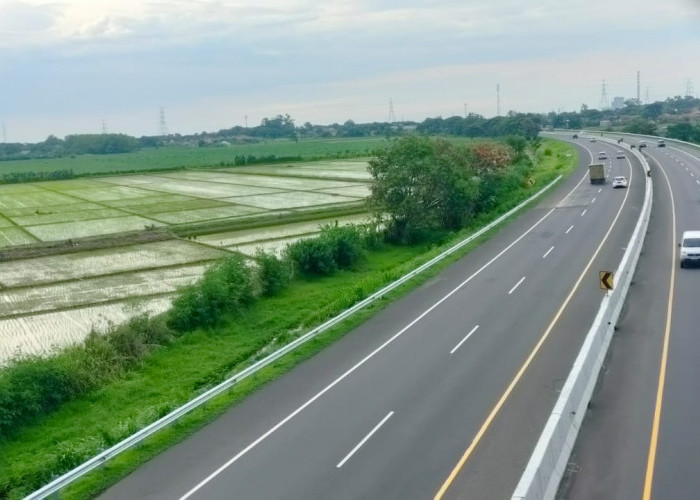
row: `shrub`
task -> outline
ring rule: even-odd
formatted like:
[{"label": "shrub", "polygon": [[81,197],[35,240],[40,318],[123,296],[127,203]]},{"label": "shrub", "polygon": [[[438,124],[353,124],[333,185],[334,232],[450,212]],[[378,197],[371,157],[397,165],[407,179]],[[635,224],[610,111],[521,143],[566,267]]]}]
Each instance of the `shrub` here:
[{"label": "shrub", "polygon": [[334,259],[333,250],[330,241],[324,239],[320,237],[316,237],[297,241],[288,245],[286,249],[285,254],[302,272],[311,274],[322,275],[327,275],[337,271],[337,265]]},{"label": "shrub", "polygon": [[276,295],[289,284],[292,278],[292,268],[291,264],[288,260],[279,258],[273,254],[265,253],[262,249],[258,249],[256,253],[255,258],[258,264],[258,277],[262,295],[267,296]]},{"label": "shrub", "polygon": [[[365,230],[355,225],[339,226],[335,223],[321,227],[321,234],[314,238],[300,240],[288,245],[285,254],[302,272],[319,275],[328,275],[341,268],[348,268],[354,265],[364,255],[365,243]],[[372,234],[372,239],[377,235]]]},{"label": "shrub", "polygon": [[224,314],[240,310],[244,306],[255,299],[253,274],[242,255],[234,254],[211,266],[197,282],[183,289],[173,302],[173,305],[169,313],[168,324],[177,331],[185,331],[200,327],[209,327],[218,323]]},{"label": "shrub", "polygon": [[362,233],[355,225],[338,226],[336,223],[323,226],[320,238],[328,242],[328,244],[332,249],[333,259],[338,268],[348,268],[354,266],[364,254],[364,249]]},{"label": "shrub", "polygon": [[0,373],[0,440],[12,431],[42,415],[49,413],[68,401],[123,374],[132,365],[147,355],[155,346],[164,344],[172,337],[162,318],[154,318],[141,314],[118,326],[111,325],[103,335],[94,331],[80,344],[66,349],[51,357],[28,356],[14,359]]}]

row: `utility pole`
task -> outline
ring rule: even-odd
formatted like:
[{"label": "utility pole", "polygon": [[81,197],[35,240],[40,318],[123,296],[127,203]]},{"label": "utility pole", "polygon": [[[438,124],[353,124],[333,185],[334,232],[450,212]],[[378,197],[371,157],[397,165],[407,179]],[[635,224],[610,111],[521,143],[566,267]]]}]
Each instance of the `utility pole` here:
[{"label": "utility pole", "polygon": [[501,109],[500,90],[500,85],[501,84],[497,83],[496,88],[497,108],[497,112],[496,116],[500,116],[501,114]]}]

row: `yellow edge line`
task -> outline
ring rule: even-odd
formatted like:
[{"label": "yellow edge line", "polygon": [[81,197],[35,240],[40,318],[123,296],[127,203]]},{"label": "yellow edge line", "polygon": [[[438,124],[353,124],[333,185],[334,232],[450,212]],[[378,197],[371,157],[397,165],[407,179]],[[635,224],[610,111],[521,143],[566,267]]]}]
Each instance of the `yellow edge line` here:
[{"label": "yellow edge line", "polygon": [[[477,446],[513,390],[546,340],[571,300],[615,226],[627,201],[629,191],[627,191],[624,199],[613,221],[599,245],[566,298],[543,334],[503,394],[486,419],[471,443],[434,497],[434,500],[440,500],[452,483]],[[632,171],[630,167],[630,185],[632,181]]]},{"label": "yellow edge line", "polygon": [[[672,268],[668,299],[666,322],[663,344],[655,406],[646,471],[643,495],[643,500],[650,500],[651,496],[660,422],[666,371],[672,321],[672,313],[674,294],[676,267],[676,252],[674,247],[673,249]],[[664,176],[669,189],[672,212],[672,243],[676,242],[676,225],[675,202],[670,182],[664,170],[660,169]]]}]

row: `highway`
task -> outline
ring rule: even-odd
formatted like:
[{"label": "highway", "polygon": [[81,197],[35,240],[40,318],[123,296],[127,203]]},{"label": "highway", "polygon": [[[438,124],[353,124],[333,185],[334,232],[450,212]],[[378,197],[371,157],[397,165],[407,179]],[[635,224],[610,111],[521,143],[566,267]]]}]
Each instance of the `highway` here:
[{"label": "highway", "polygon": [[[511,496],[600,303],[599,270],[616,270],[643,203],[643,171],[635,158],[615,159],[616,146],[578,141],[581,160],[577,171],[541,201],[465,257],[385,309],[333,345],[231,409],[209,425],[140,468],[101,496],[106,499],[185,499],[434,498],[505,499]],[[591,156],[606,150],[608,176],[625,175],[630,181],[629,189],[612,189],[611,185],[590,185],[586,173]]]},{"label": "highway", "polygon": [[609,358],[571,460],[571,473],[560,489],[561,497],[570,499],[625,498],[698,498],[700,489],[700,400],[700,314],[698,297],[700,269],[679,269],[677,244],[684,230],[700,229],[700,149],[670,144],[664,148],[656,147],[655,141],[647,141],[654,186],[653,210],[644,250],[628,297],[624,315],[611,345]]}]

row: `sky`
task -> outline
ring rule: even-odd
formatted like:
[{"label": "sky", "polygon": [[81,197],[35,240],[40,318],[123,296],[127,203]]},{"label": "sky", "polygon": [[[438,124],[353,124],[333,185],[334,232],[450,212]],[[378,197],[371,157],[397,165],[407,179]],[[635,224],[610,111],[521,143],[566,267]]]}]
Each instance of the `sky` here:
[{"label": "sky", "polygon": [[258,125],[263,118],[289,113],[297,125],[354,122],[388,121],[391,102],[395,119],[421,121],[428,117],[464,115],[465,111],[491,117],[498,113],[496,86],[500,86],[500,112],[578,111],[583,103],[599,109],[604,80],[609,102],[614,97],[637,98],[637,71],[642,102],[680,95],[700,95],[700,0],[326,0],[0,0],[0,142],[39,142],[51,135],[61,137],[76,133],[124,133],[136,136],[160,134],[161,108],[169,133],[189,134],[241,125]]}]

